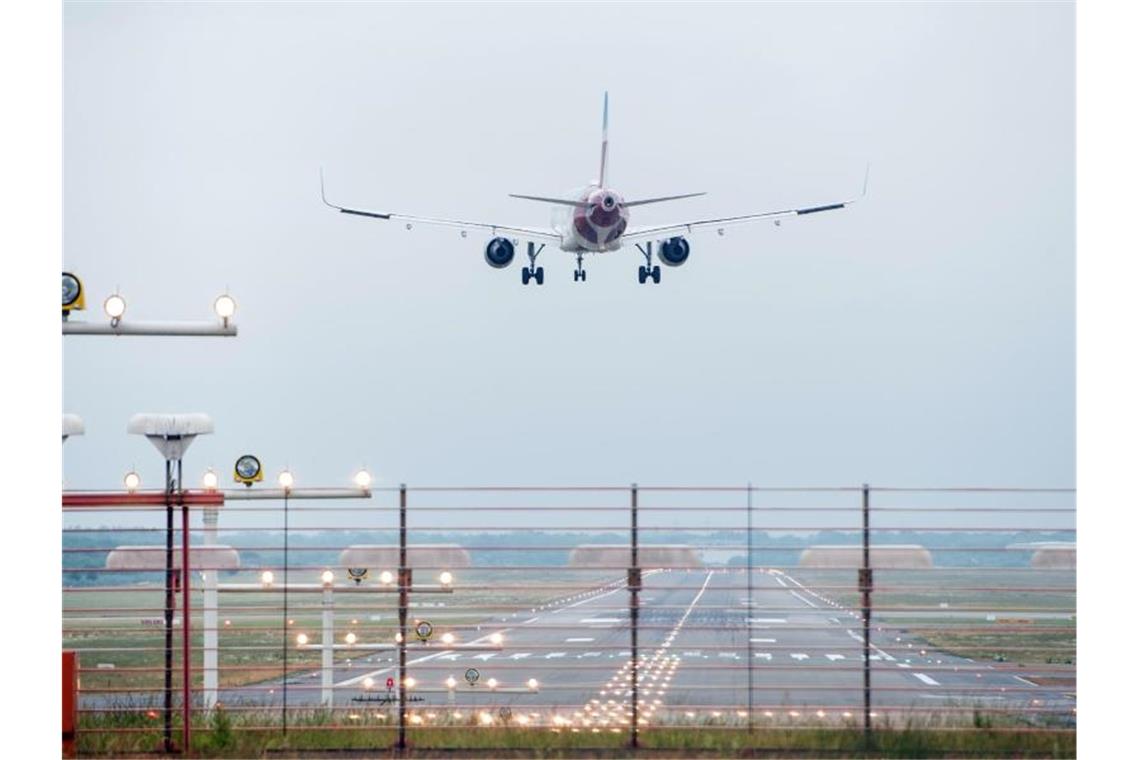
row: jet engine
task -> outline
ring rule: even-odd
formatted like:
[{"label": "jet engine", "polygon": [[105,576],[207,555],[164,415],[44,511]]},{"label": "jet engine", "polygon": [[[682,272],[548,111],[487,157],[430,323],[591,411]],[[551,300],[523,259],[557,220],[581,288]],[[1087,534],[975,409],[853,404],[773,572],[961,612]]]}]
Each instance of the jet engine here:
[{"label": "jet engine", "polygon": [[686,239],[682,237],[675,237],[661,242],[658,252],[658,256],[662,263],[668,266],[674,267],[682,265],[688,259],[690,252],[690,245]]},{"label": "jet engine", "polygon": [[487,244],[485,250],[485,261],[491,266],[495,268],[503,268],[508,266],[513,261],[515,245],[509,240],[502,237],[497,237],[490,240]]}]

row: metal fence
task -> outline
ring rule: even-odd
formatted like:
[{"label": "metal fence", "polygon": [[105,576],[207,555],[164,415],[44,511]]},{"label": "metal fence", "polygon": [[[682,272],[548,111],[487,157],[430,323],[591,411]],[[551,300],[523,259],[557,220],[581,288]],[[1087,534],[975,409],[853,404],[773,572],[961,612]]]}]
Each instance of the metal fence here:
[{"label": "metal fence", "polygon": [[78,751],[184,750],[224,733],[311,748],[485,747],[498,742],[562,742],[569,747],[691,746],[691,736],[745,736],[743,745],[804,746],[836,732],[870,741],[903,729],[1015,735],[1075,733],[1075,492],[1071,489],[981,488],[904,488],[640,487],[373,488],[371,501],[289,499],[286,493],[239,491],[64,495],[63,646],[79,656]]}]

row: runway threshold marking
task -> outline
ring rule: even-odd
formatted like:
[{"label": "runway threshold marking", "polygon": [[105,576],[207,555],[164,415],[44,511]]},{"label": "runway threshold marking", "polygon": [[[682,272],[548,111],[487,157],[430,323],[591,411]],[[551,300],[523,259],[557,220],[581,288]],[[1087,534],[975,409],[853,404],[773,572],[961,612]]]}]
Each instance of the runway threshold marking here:
[{"label": "runway threshold marking", "polygon": [[913,673],[913,675],[919,680],[928,685],[935,686],[940,685],[938,681],[923,673]]},{"label": "runway threshold marking", "polygon": [[593,637],[570,637],[565,639],[565,642],[570,643],[576,643],[591,642],[596,639]]},{"label": "runway threshold marking", "polygon": [[750,638],[751,643],[776,643],[777,640],[774,638]]},{"label": "runway threshold marking", "polygon": [[619,618],[607,617],[593,617],[589,618],[580,619],[580,624],[612,624],[621,622]]},{"label": "runway threshold marking", "polygon": [[845,656],[841,654],[825,654],[826,658],[831,661],[844,660]]}]

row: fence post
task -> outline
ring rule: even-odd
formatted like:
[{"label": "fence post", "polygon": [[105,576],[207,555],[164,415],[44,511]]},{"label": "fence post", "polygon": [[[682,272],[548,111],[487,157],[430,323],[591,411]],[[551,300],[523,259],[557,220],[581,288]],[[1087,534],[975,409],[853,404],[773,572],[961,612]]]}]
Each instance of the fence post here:
[{"label": "fence post", "polygon": [[192,707],[191,694],[191,615],[190,528],[189,507],[183,495],[182,461],[180,458],[177,462],[177,493],[181,508],[182,526],[182,560],[181,577],[183,610],[182,617],[182,715],[183,725],[182,736],[183,754],[188,756],[191,749],[191,711]]},{"label": "fence post", "polygon": [[406,683],[407,679],[406,666],[407,619],[408,609],[408,594],[411,581],[411,573],[407,563],[407,493],[405,484],[401,484],[399,495],[399,553],[398,586],[399,595],[398,608],[398,669],[399,673],[398,694],[398,734],[397,747],[401,752],[406,750]]},{"label": "fence post", "polygon": [[639,592],[641,585],[641,579],[638,561],[638,494],[637,483],[631,484],[631,564],[626,578],[630,593],[629,602],[629,611],[631,626],[631,685],[632,707],[629,742],[631,750],[639,747],[639,665],[638,640],[639,618]]},{"label": "fence post", "polygon": [[288,549],[288,515],[289,489],[285,487],[283,498],[283,551],[282,608],[282,708],[281,716],[282,734],[287,733],[288,670],[288,590],[289,586],[288,573],[289,564]]},{"label": "fence post", "polygon": [[753,693],[754,679],[754,656],[751,630],[751,621],[755,613],[753,606],[753,540],[752,485],[750,481],[747,486],[747,560],[746,564],[747,580],[747,607],[745,617],[745,634],[747,641],[748,675],[748,729],[750,737],[754,727],[754,697]]},{"label": "fence post", "polygon": [[163,719],[163,748],[165,753],[173,753],[172,730],[173,630],[174,607],[175,603],[174,592],[175,571],[173,564],[173,483],[171,462],[168,458],[165,463],[165,476],[166,538],[164,611],[164,686]]},{"label": "fence post", "polygon": [[872,725],[871,720],[871,675],[870,644],[871,596],[873,583],[872,570],[870,562],[870,532],[869,521],[870,499],[870,485],[862,484],[862,552],[863,560],[859,575],[859,587],[862,598],[863,645],[863,726],[864,742],[869,745],[871,740]]}]

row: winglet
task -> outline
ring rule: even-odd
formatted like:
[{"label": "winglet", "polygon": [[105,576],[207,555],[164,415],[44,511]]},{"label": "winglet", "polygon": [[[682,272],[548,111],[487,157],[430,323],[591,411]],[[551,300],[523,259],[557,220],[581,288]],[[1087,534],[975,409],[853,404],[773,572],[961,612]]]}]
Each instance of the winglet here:
[{"label": "winglet", "polygon": [[325,192],[325,187],[323,173],[323,164],[320,168],[320,183],[321,197],[323,202],[329,207],[339,209],[340,207],[334,205],[329,202],[326,197]]}]

